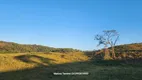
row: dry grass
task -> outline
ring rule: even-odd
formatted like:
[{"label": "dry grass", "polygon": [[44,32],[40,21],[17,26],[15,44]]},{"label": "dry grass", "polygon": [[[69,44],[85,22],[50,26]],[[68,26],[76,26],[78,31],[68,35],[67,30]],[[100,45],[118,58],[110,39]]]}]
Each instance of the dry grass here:
[{"label": "dry grass", "polygon": [[[70,53],[66,54],[60,53],[53,53],[47,54],[41,53],[23,54],[0,54],[0,80],[142,80],[142,65],[138,63],[139,64],[129,64],[125,63],[125,61],[114,60],[106,61],[89,61],[89,58],[85,55],[84,54],[79,52],[80,53]],[[53,72],[89,72],[89,75],[79,76],[78,75],[74,76],[57,76],[53,75]],[[142,61],[142,60],[137,60],[140,62]]]},{"label": "dry grass", "polygon": [[[15,70],[28,69],[36,67],[40,65],[45,65],[45,66],[49,65],[49,62],[47,62],[47,58],[49,60],[50,58],[50,64],[61,64],[75,62],[80,61],[84,61],[88,60],[88,57],[86,56],[82,53],[78,52],[79,53],[70,53],[66,54],[60,53],[51,53],[47,54],[41,53],[34,54],[36,53],[32,54],[25,54],[27,53],[23,54],[25,53],[21,54],[14,53],[8,54],[0,54],[0,72],[12,71]],[[29,63],[30,62],[23,62],[25,61],[27,60],[29,61],[33,61]]]}]

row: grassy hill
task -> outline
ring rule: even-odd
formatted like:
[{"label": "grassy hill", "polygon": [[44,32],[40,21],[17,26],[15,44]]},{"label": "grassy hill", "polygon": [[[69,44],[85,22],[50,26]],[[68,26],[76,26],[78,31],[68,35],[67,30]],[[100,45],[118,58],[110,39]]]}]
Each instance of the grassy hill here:
[{"label": "grassy hill", "polygon": [[56,48],[45,46],[39,45],[33,44],[35,45],[24,44],[20,44],[12,42],[10,42],[0,41],[0,53],[18,53],[33,52],[77,52],[80,50],[69,48]]},{"label": "grassy hill", "polygon": [[117,57],[122,58],[135,58],[133,59],[138,58],[142,58],[142,43],[135,43],[131,44],[127,44],[123,45],[115,46],[115,50]]},{"label": "grassy hill", "polygon": [[115,46],[115,51],[119,53],[120,52],[135,52],[133,51],[137,52],[141,52],[142,50],[142,43],[134,43],[130,44],[127,44]]},{"label": "grassy hill", "polygon": [[[106,61],[100,60],[93,60],[84,53],[82,52],[77,52],[73,51],[75,52],[65,52],[68,54],[66,54],[63,52],[41,52],[23,53],[19,54],[15,53],[4,54],[0,54],[0,80],[141,80],[142,78],[141,73],[142,75],[142,59],[138,58],[135,58],[127,60],[128,59],[122,60],[110,60]],[[133,44],[116,46],[117,54],[120,54],[116,56],[119,56],[121,53],[126,54],[137,54],[137,51],[140,56],[141,51],[140,51],[142,46],[141,43],[136,43],[138,44]],[[87,75],[53,75],[54,72],[59,73],[86,72],[90,73]],[[17,47],[18,45],[22,46],[26,46],[25,45],[17,44]],[[10,44],[9,42],[6,46],[9,44]],[[15,43],[12,44],[14,44],[16,45]]]},{"label": "grassy hill", "polygon": [[78,52],[70,53],[66,54],[57,52],[51,52],[50,54],[38,53],[33,53],[29,54],[31,53],[18,54],[14,53],[8,54],[0,54],[0,72],[10,71],[17,70],[25,69],[29,68],[27,69],[32,68],[38,66],[47,66],[51,64],[53,65],[57,64],[72,63],[70,62],[82,61],[90,59],[86,56],[82,54],[84,53]]},{"label": "grassy hill", "polygon": [[[53,52],[50,54],[39,53],[33,54],[19,54],[15,53],[7,54],[0,54],[0,80],[141,80],[142,78],[141,73],[142,75],[142,60],[139,60],[137,63],[133,64],[132,65],[132,61],[121,61],[117,60],[109,61],[90,61],[90,58],[85,55],[85,54],[80,52],[64,54],[65,53],[57,53]],[[83,72],[87,72],[90,74],[86,75],[54,75],[52,74],[56,72],[57,73],[62,73]]]},{"label": "grassy hill", "polygon": [[[123,59],[126,58],[142,58],[142,43],[133,43],[131,44],[127,44],[115,46],[115,51],[117,58]],[[93,58],[102,56],[103,52],[104,52],[102,48],[101,50],[89,51],[84,51],[86,54],[87,55],[90,57],[94,57]],[[109,49],[111,54],[111,47]],[[95,55],[96,54],[98,55]]]}]

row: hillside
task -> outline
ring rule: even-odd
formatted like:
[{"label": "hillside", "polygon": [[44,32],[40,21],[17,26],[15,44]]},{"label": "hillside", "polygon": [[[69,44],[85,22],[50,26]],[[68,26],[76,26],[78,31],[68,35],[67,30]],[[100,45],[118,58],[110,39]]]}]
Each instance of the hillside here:
[{"label": "hillside", "polygon": [[[88,57],[82,53],[81,52],[67,53],[69,54],[59,53],[52,52],[51,54],[46,54],[42,53],[38,54],[39,53],[33,54],[34,53],[30,54],[17,54],[13,53],[9,54],[0,54],[0,80],[65,80],[63,79],[68,80],[141,80],[142,78],[141,73],[142,75],[142,67],[141,62],[142,60],[136,61],[138,62],[134,64],[130,64],[133,62],[131,60],[130,63],[123,61],[119,61],[115,60],[111,61],[90,61]],[[86,75],[53,75],[53,73],[74,73],[76,72],[81,73],[86,72],[90,74]]]},{"label": "hillside", "polygon": [[82,61],[85,61],[89,59],[89,58],[82,53],[80,52],[69,53],[67,54],[56,52],[50,52],[50,54],[38,53],[31,53],[17,54],[13,53],[9,54],[0,54],[0,72],[10,71],[17,70],[26,69],[33,68],[40,65],[41,66],[47,66],[67,63]]},{"label": "hillside", "polygon": [[134,44],[130,44],[120,45],[115,47],[115,51],[118,58],[122,59],[123,58],[129,58],[133,59],[138,58],[142,58],[142,43],[132,43]]},{"label": "hillside", "polygon": [[[142,58],[142,43],[131,43],[133,44],[129,44],[119,45],[115,46],[115,51],[117,58],[121,59],[128,58]],[[97,58],[101,58],[102,54],[104,53],[102,48],[101,50],[89,51],[85,51],[86,55],[90,56],[88,57],[93,57],[94,60],[95,56]],[[111,47],[109,49],[111,54]]]},{"label": "hillside", "polygon": [[[15,53],[5,54],[0,54],[0,80],[65,80],[63,79],[70,80],[141,80],[142,78],[141,73],[142,75],[142,59],[136,59],[126,60],[128,59],[122,60],[106,60],[108,61],[102,60],[92,60],[91,57],[90,57],[82,52],[67,52],[67,54],[64,54],[64,52],[60,52],[58,51],[56,52],[47,52],[51,54],[45,54],[45,52],[43,52],[37,53],[39,52],[32,53],[34,52],[28,53],[23,53],[19,54]],[[116,46],[117,54],[117,56],[120,56],[122,54],[138,54],[136,53],[137,51],[139,55],[142,46],[141,43],[136,43],[138,44],[131,44]],[[30,47],[31,51],[33,51],[35,47],[36,46],[36,47],[40,47],[45,48],[50,50],[50,47],[47,47],[38,45],[26,45],[8,42],[1,42],[1,49],[6,51],[6,50],[10,51],[20,49],[17,47],[21,47],[20,48],[28,51]],[[77,73],[75,72],[81,73],[85,72],[90,73],[87,75],[53,75],[53,73]],[[18,50],[23,52],[25,51],[20,50]],[[34,50],[37,51],[35,50],[40,49],[38,48]],[[130,51],[131,53],[127,52]],[[55,48],[54,48],[52,49],[57,49]],[[142,55],[141,53],[140,55],[138,56]],[[34,47],[31,47],[32,46],[34,46]]]},{"label": "hillside", "polygon": [[45,46],[39,45],[33,44],[35,45],[24,44],[20,44],[12,42],[10,42],[0,41],[0,53],[17,53],[32,52],[72,52],[76,51],[75,52],[80,50],[73,49],[71,48],[56,48]]},{"label": "hillside", "polygon": [[127,44],[116,46],[115,47],[116,52],[142,52],[142,43],[133,43],[131,44]]}]

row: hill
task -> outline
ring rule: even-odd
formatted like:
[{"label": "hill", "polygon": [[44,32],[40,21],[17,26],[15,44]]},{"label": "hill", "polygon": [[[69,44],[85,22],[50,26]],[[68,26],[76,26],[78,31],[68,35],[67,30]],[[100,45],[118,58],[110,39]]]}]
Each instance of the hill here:
[{"label": "hill", "polygon": [[35,45],[25,44],[20,44],[12,42],[10,42],[0,41],[0,53],[18,53],[33,52],[76,52],[80,50],[69,48],[56,48],[45,46],[39,45],[33,44]]},{"label": "hill", "polygon": [[41,52],[42,53],[24,53],[18,54],[14,53],[8,54],[0,54],[0,72],[10,71],[17,70],[26,69],[33,68],[40,65],[41,66],[47,66],[67,63],[82,61],[85,61],[89,59],[89,58],[82,53],[80,52],[73,52],[75,53],[70,52],[67,54],[56,52],[50,52],[50,54],[45,54]]},{"label": "hill", "polygon": [[134,59],[137,58],[142,58],[142,43],[134,43],[130,44],[126,44],[124,45],[115,46],[115,50],[117,57],[121,59],[124,58]]},{"label": "hill", "polygon": [[[142,43],[131,43],[133,44],[129,44],[119,45],[115,46],[115,51],[117,58],[121,59],[128,58],[142,58]],[[102,48],[101,50],[89,51],[85,51],[86,55],[90,56],[88,57],[93,57],[93,59],[96,58],[101,58],[102,54],[104,53]],[[111,54],[111,47],[109,47],[109,50]]]},{"label": "hill", "polygon": [[[39,52],[41,53],[34,52],[36,53],[23,53],[19,54],[15,53],[5,54],[0,54],[0,80],[65,80],[63,79],[70,80],[141,80],[142,78],[141,73],[142,75],[142,59],[122,60],[106,60],[108,61],[100,60],[94,60],[90,59],[90,57],[82,52],[66,52],[69,54],[64,54],[64,52],[48,52],[51,54],[45,54],[45,52]],[[121,53],[122,52],[124,54],[129,54],[128,50],[129,52],[134,51],[130,54],[138,54],[136,53],[134,52],[142,53],[138,50],[141,50],[141,43],[135,43],[137,44],[132,44],[122,45],[116,46],[116,53],[119,55],[117,55],[118,57]],[[25,52],[29,49],[24,49],[25,48],[29,48],[30,46],[34,46],[30,48],[32,52],[34,49],[32,48],[38,47],[51,48],[49,47],[37,45],[26,45],[8,42],[1,42],[1,47],[3,47],[2,51],[3,50],[9,50],[9,51],[14,50],[13,47],[16,50],[20,49],[18,48],[19,46],[20,47],[25,50]],[[90,73],[87,75],[54,75],[54,73],[82,73],[85,72]],[[7,48],[3,48],[7,46],[10,46]],[[14,47],[16,47],[17,45],[17,48]],[[57,48],[52,48],[55,49]],[[35,51],[37,50],[36,48]]]},{"label": "hill", "polygon": [[[132,61],[126,63],[125,61],[114,60],[112,61],[91,61],[90,62],[89,57],[80,52],[68,53],[69,54],[59,53],[52,52],[51,54],[38,53],[34,54],[33,53],[31,54],[28,53],[24,54],[17,54],[13,53],[9,54],[0,54],[0,80],[65,80],[63,79],[68,80],[141,80],[142,78],[141,73],[142,75],[142,66],[141,62],[142,60],[137,61],[137,63],[131,65]],[[83,73],[86,72],[90,74],[86,75],[63,75],[53,75],[53,73]]]},{"label": "hill", "polygon": [[133,43],[131,44],[127,44],[116,46],[115,47],[115,51],[119,53],[120,52],[142,52],[142,43]]}]

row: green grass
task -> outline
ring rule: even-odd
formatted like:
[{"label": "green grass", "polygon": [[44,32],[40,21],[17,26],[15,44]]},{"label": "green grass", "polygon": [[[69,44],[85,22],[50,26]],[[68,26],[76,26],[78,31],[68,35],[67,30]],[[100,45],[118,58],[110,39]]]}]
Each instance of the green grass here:
[{"label": "green grass", "polygon": [[[130,61],[117,61],[119,60],[113,61],[115,60],[107,61],[89,61],[89,58],[85,55],[82,53],[71,53],[67,54],[59,53],[43,54],[42,53],[38,54],[0,54],[0,61],[1,59],[0,68],[0,80],[142,80],[142,64],[136,63],[135,64]],[[57,76],[53,75],[53,72],[89,72],[89,75],[73,75],[67,76],[63,75],[61,76]],[[7,67],[7,68],[4,67],[8,66]]]}]

